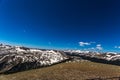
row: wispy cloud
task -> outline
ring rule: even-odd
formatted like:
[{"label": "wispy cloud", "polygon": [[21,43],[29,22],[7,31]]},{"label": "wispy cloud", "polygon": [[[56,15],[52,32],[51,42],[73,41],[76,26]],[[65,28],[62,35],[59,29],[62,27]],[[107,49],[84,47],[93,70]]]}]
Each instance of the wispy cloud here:
[{"label": "wispy cloud", "polygon": [[[81,41],[81,42],[79,42],[79,46],[81,46],[81,47],[90,46],[91,48],[87,48],[87,50],[103,50],[103,48],[101,44],[98,44],[96,42],[83,42]],[[119,48],[120,48],[120,45]],[[92,46],[92,47],[91,47]]]},{"label": "wispy cloud", "polygon": [[79,42],[79,46],[83,46],[81,47],[85,46],[88,46],[92,44],[92,43],[96,43],[94,42]]},{"label": "wispy cloud", "polygon": [[97,50],[103,50],[103,46],[102,48],[101,44],[97,44],[96,47]]},{"label": "wispy cloud", "polygon": [[114,47],[120,49],[120,46],[116,46]]},{"label": "wispy cloud", "polygon": [[91,43],[85,42],[79,42],[79,45],[83,47],[83,46],[87,46],[92,44]]}]

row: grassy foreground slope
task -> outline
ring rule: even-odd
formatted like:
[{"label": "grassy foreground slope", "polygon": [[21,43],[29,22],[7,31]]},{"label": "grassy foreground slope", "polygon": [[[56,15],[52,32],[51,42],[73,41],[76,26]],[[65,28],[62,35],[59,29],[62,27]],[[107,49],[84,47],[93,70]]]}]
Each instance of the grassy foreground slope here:
[{"label": "grassy foreground slope", "polygon": [[[81,80],[90,79],[97,78],[101,77],[99,78],[105,78],[103,79],[107,80],[107,78],[120,77],[120,66],[118,66],[106,64],[97,63],[84,61],[85,62],[79,62],[63,63],[59,64],[48,67],[37,69],[30,70],[16,73],[12,74],[5,75],[3,74],[0,75],[0,80]],[[111,80],[120,80],[117,78],[113,79],[108,79]]]}]

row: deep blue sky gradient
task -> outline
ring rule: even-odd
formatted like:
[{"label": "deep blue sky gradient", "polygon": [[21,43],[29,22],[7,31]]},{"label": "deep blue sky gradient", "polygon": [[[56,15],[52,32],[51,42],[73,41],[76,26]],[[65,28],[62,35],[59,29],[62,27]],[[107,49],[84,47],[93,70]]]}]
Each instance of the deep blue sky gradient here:
[{"label": "deep blue sky gradient", "polygon": [[[7,42],[15,44],[19,44],[28,46],[32,46],[36,47],[45,48],[66,49],[66,48],[75,49],[82,49],[84,48],[79,46],[78,42],[82,41],[85,42],[96,42],[96,44],[101,44],[104,49],[105,50],[116,51],[120,51],[119,49],[115,49],[114,46],[119,46],[120,44],[120,0],[0,0],[0,38],[1,42]],[[87,46],[87,48],[94,47],[96,46],[94,45],[90,45],[92,46]]]}]

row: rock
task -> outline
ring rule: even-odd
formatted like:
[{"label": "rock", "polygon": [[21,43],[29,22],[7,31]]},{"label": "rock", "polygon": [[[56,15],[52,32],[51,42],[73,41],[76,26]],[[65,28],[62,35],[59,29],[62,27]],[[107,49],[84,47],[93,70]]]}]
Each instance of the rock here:
[{"label": "rock", "polygon": [[58,63],[68,60],[69,58],[68,56],[64,54],[64,52],[52,50],[42,50],[44,51],[40,50],[36,49],[37,50],[33,49],[35,50],[29,48],[21,47],[16,46],[18,47],[9,46],[8,45],[6,49],[6,46],[0,45],[3,47],[0,47],[0,73],[8,73],[20,71],[31,69],[36,68],[47,66],[48,66]]}]

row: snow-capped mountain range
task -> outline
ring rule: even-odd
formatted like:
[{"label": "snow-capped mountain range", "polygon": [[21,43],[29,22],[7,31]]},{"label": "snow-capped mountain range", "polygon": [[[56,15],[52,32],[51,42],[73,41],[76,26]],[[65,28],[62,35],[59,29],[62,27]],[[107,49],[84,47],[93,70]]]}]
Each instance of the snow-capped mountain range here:
[{"label": "snow-capped mountain range", "polygon": [[64,51],[56,50],[40,49],[34,48],[30,48],[17,46],[13,46],[0,44],[0,73],[5,73],[20,71],[30,69],[43,67],[52,65],[58,63],[65,62],[63,61],[68,61],[76,57],[72,57],[74,56],[79,57],[83,59],[95,62],[98,62],[111,64],[120,65],[120,54],[114,53],[116,52],[111,52],[103,53],[87,51],[75,50],[62,50]]},{"label": "snow-capped mountain range", "polygon": [[11,71],[15,71],[16,69],[20,69],[24,67],[26,69],[35,68],[39,67],[48,66],[54,64],[59,63],[63,61],[67,61],[65,60],[69,59],[69,57],[61,52],[56,50],[43,50],[30,48],[15,46],[5,45],[1,44],[0,47],[0,72],[3,73],[1,72]]},{"label": "snow-capped mountain range", "polygon": [[120,54],[119,54],[115,52],[107,52],[103,53],[97,52],[86,51],[76,50],[68,50],[64,52],[67,53],[65,54],[72,56],[78,56],[91,61],[104,63],[111,64],[120,65]]},{"label": "snow-capped mountain range", "polygon": [[99,52],[94,52],[96,51],[93,52],[85,50],[86,51],[78,50],[65,50],[67,51],[63,51],[65,52],[69,55],[84,55],[94,57],[101,56],[101,58],[105,58],[107,60],[112,60],[113,58],[120,59],[120,54],[115,52],[103,52],[105,53]]}]

